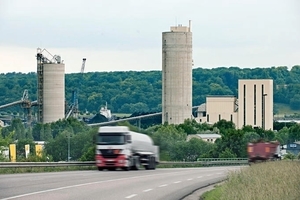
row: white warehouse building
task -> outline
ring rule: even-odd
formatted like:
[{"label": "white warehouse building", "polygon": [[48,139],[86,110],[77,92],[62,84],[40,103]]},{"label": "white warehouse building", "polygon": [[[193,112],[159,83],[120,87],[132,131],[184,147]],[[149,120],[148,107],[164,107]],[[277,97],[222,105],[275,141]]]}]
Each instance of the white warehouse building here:
[{"label": "white warehouse building", "polygon": [[195,119],[201,123],[205,122],[209,124],[213,124],[223,119],[227,121],[232,121],[236,126],[236,128],[241,129],[243,126],[250,125],[255,128],[255,127],[259,127],[266,130],[273,130],[273,80],[269,79],[242,79],[238,81],[238,99],[234,96],[207,96],[206,103],[199,106],[198,111],[198,117]]},{"label": "white warehouse building", "polygon": [[206,99],[206,103],[199,107],[198,110],[198,118],[199,122],[205,122],[209,124],[213,124],[223,119],[227,121],[231,121],[236,124],[237,124],[238,119],[237,108],[237,98],[234,96],[207,96]]}]

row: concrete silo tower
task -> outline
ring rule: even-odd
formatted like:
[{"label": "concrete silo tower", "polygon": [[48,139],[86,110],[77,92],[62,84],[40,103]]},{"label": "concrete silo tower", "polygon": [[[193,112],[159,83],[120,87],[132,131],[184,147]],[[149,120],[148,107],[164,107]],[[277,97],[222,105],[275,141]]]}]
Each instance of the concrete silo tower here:
[{"label": "concrete silo tower", "polygon": [[191,118],[192,114],[192,43],[191,20],[188,27],[180,25],[171,27],[169,32],[163,32],[162,35],[162,123],[168,122],[170,124],[178,124],[183,123],[185,119]]},{"label": "concrete silo tower", "polygon": [[37,56],[37,88],[38,118],[38,122],[43,123],[47,123],[54,122],[65,117],[65,66],[62,62],[60,56],[56,55],[51,55],[45,48],[44,50],[38,49]]}]

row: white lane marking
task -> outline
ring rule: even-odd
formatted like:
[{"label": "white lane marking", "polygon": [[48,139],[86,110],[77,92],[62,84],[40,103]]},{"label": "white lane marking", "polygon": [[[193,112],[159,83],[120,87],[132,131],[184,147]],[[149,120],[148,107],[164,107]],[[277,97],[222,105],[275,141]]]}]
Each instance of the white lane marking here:
[{"label": "white lane marking", "polygon": [[205,175],[207,176],[211,176],[210,173],[209,175]]},{"label": "white lane marking", "polygon": [[[138,176],[126,178],[113,179],[109,180],[99,181],[87,183],[80,184],[67,186],[63,187],[56,188],[44,190],[36,192],[21,194],[23,195],[18,195],[10,197],[5,198],[2,200],[6,200],[20,198],[33,195],[49,192],[50,192],[67,189],[78,187],[91,185],[96,184],[105,183],[109,182],[118,181],[118,182],[123,180],[134,179],[144,177],[149,177],[159,175],[161,175],[161,173],[156,173],[158,174],[153,174],[141,176]],[[169,173],[164,173],[167,174],[179,174],[182,172],[171,172]]]},{"label": "white lane marking", "polygon": [[223,174],[221,173],[216,173],[219,174]]},{"label": "white lane marking", "polygon": [[176,184],[182,182],[180,181],[175,181],[177,182],[173,182]]},{"label": "white lane marking", "polygon": [[129,199],[136,196],[138,194],[133,194],[131,195],[130,195],[126,197],[125,198]]},{"label": "white lane marking", "polygon": [[143,192],[148,192],[154,189],[145,189],[147,190],[143,190]]},{"label": "white lane marking", "polygon": [[199,176],[196,178],[202,178],[204,176]]},{"label": "white lane marking", "polygon": [[160,187],[164,187],[168,185],[166,184],[162,185],[158,186]]},{"label": "white lane marking", "polygon": [[191,178],[189,179],[187,179],[187,181],[194,180]]}]

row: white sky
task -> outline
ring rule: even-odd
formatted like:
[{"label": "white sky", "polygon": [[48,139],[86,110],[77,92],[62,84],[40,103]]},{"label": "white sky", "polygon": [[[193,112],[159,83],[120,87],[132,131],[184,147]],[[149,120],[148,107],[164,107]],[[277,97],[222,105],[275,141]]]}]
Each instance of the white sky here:
[{"label": "white sky", "polygon": [[36,72],[36,52],[38,47],[47,49],[50,53],[60,55],[66,65],[66,73],[76,73],[80,72],[83,56],[87,58],[85,72],[102,71],[138,71],[161,70],[161,45],[162,32],[169,31],[170,26],[181,24],[188,27],[188,20],[192,20],[194,68],[201,67],[208,68],[237,66],[243,68],[282,66],[300,65],[300,0],[172,0],[50,0],[0,0],[0,73],[15,72]]}]

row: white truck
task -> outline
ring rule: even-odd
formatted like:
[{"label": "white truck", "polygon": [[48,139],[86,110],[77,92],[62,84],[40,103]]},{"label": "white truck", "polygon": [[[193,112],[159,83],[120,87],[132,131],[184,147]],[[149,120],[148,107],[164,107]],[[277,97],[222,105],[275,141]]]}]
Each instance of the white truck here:
[{"label": "white truck", "polygon": [[120,168],[127,171],[130,170],[138,170],[142,165],[147,170],[154,170],[159,162],[159,147],[154,145],[152,139],[148,135],[131,131],[125,126],[105,126],[99,128],[96,141],[96,152],[95,158],[98,169],[100,171],[104,169],[113,170]]}]

